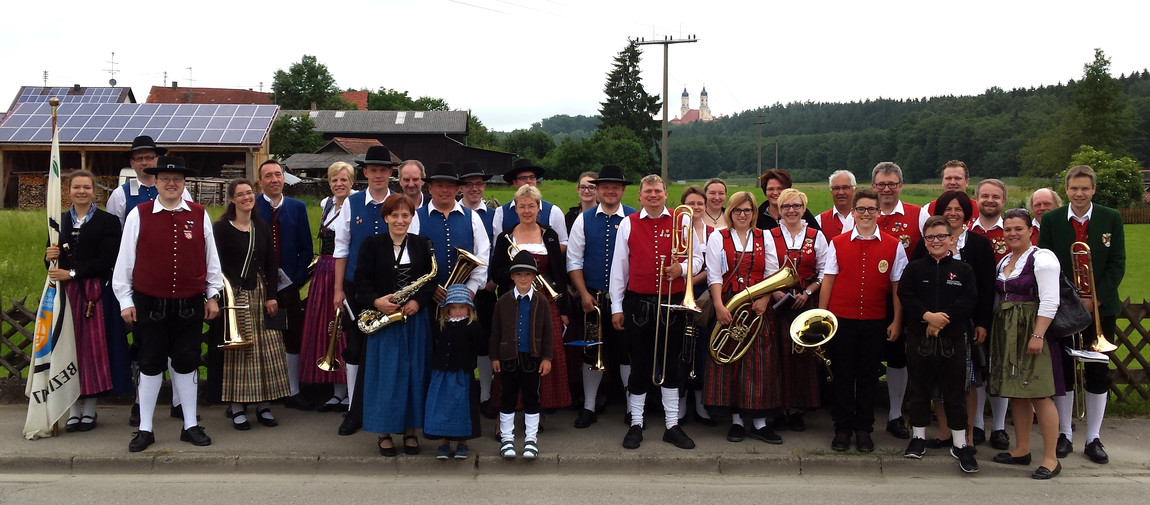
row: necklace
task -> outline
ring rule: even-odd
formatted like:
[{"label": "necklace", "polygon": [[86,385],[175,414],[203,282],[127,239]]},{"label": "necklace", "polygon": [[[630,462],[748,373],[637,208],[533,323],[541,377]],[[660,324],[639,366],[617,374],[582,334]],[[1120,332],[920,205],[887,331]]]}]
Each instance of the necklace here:
[{"label": "necklace", "polygon": [[718,217],[714,217],[710,215],[709,211],[705,210],[704,211],[705,215],[713,221],[714,222],[712,223],[717,225],[718,221],[722,216],[722,211],[719,212]]}]

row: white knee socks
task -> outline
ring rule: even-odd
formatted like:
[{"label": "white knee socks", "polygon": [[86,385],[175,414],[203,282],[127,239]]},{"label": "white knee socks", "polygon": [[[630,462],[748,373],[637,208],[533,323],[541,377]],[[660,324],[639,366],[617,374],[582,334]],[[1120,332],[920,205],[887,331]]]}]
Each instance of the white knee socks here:
[{"label": "white knee socks", "polygon": [[990,402],[992,414],[992,431],[1000,431],[1005,429],[1005,421],[1007,413],[1009,409],[1009,399],[995,396],[990,396]]},{"label": "white knee socks", "polygon": [[976,400],[974,420],[974,427],[985,429],[985,423],[984,419],[985,413],[985,406],[987,394],[985,385],[976,388]]},{"label": "white knee socks", "polygon": [[537,442],[541,415],[538,413],[533,414],[525,414],[525,442]]},{"label": "white knee socks", "polygon": [[83,404],[82,409],[82,415],[84,416],[95,417],[96,412],[97,398],[93,397],[89,398],[85,398],[81,400]]},{"label": "white knee socks", "polygon": [[1086,393],[1086,442],[1089,443],[1100,436],[1100,430],[1103,420],[1105,412],[1107,400],[1107,394]]},{"label": "white knee socks", "polygon": [[499,412],[499,423],[500,437],[502,442],[514,442],[514,433],[513,435],[515,414],[513,413],[507,413]]},{"label": "white knee socks", "polygon": [[603,371],[590,370],[589,367],[582,367],[583,390],[584,396],[584,409],[594,412],[596,408],[597,392],[604,375]]},{"label": "white knee socks", "polygon": [[1072,425],[1073,419],[1073,407],[1075,400],[1075,391],[1069,389],[1064,396],[1055,396],[1053,399],[1058,415],[1059,421],[1059,433],[1066,436],[1068,440],[1073,441]]},{"label": "white knee socks", "polygon": [[665,413],[665,423],[667,430],[678,424],[679,414],[679,397],[677,388],[672,388],[660,387],[662,403]]},{"label": "white knee socks", "polygon": [[[172,406],[177,407],[181,405],[181,397],[173,386],[172,391]],[[167,361],[168,365],[168,371],[169,377],[173,379],[176,375],[175,371],[172,367],[172,361],[169,357]]]},{"label": "white knee socks", "polygon": [[286,357],[290,394],[293,396],[299,394],[300,390],[299,386],[300,368],[300,354],[295,354],[285,353]]},{"label": "white knee socks", "polygon": [[628,397],[629,411],[631,415],[631,426],[643,426],[644,422],[643,418],[644,414],[646,394],[640,394],[636,395],[629,395]]},{"label": "white knee socks", "polygon": [[174,391],[178,391],[181,399],[183,399],[182,407],[184,422],[184,430],[198,425],[197,416],[197,371],[182,374],[177,373],[172,378],[172,386]]},{"label": "white knee socks", "polygon": [[158,396],[163,380],[163,374],[153,375],[146,375],[142,373],[139,375],[138,396],[140,407],[140,420],[139,431],[153,431],[153,418]]},{"label": "white knee socks", "polygon": [[345,368],[347,395],[349,406],[354,398],[356,392],[355,389],[355,384],[359,367],[361,365],[347,364]]}]

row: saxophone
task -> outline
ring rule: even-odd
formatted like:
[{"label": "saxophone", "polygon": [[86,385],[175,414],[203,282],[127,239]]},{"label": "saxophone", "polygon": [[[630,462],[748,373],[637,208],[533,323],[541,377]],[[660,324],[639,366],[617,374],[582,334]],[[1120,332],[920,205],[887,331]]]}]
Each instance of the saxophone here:
[{"label": "saxophone", "polygon": [[[404,322],[407,317],[398,311],[391,314],[384,314],[380,311],[373,308],[361,311],[357,319],[357,326],[365,335],[374,333],[391,324]],[[437,274],[437,263],[432,251],[431,260],[431,268],[430,272],[418,278],[411,284],[397,291],[394,295],[393,300],[398,305],[402,305],[407,302],[409,298],[425,284],[435,278]]]}]

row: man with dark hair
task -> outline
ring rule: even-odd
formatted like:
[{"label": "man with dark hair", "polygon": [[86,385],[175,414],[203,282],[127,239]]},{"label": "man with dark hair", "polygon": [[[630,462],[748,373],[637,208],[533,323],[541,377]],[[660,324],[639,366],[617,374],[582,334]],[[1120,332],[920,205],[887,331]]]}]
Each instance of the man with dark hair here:
[{"label": "man with dark hair", "polygon": [[409,198],[415,205],[416,209],[426,206],[431,198],[423,190],[426,173],[424,165],[419,160],[405,160],[398,166],[398,181],[403,194]]},{"label": "man with dark hair", "polygon": [[[950,160],[943,165],[941,172],[941,182],[943,193],[950,191],[960,191],[965,192],[970,182],[969,170],[966,164],[959,160]],[[935,210],[937,203],[937,198],[921,208],[919,219],[919,226],[920,230],[924,226],[926,221],[930,216],[935,215]]]},{"label": "man with dark hair", "polygon": [[[521,159],[515,161],[511,170],[503,174],[504,181],[512,185],[516,190],[523,185],[537,186],[539,179],[543,177],[545,171],[543,167],[538,166],[527,159]],[[540,224],[552,228],[558,236],[562,250],[566,251],[569,238],[563,211],[557,206],[547,201],[542,201],[536,221]],[[493,236],[497,237],[505,230],[509,230],[520,221],[515,209],[515,202],[512,200],[496,209],[493,220]]]},{"label": "man with dark hair", "polygon": [[285,346],[290,394],[283,402],[286,407],[311,411],[315,406],[300,395],[300,354],[305,306],[301,303],[300,290],[308,280],[308,266],[313,258],[313,245],[306,205],[301,201],[284,195],[284,173],[282,165],[275,160],[269,159],[258,167],[259,184],[262,195],[256,199],[255,207],[259,217],[270,225],[279,270],[288,282],[282,276],[277,285],[279,289],[276,298],[287,324],[286,328],[281,328]]},{"label": "man with dark hair", "polygon": [[[1058,258],[1063,274],[1069,277],[1079,290],[1084,306],[1098,318],[1104,337],[1113,341],[1117,316],[1121,309],[1118,288],[1124,275],[1126,256],[1123,225],[1120,214],[1116,210],[1091,202],[1097,188],[1096,174],[1090,166],[1081,165],[1070,168],[1064,180],[1069,204],[1043,214],[1038,246],[1053,251]],[[1108,457],[1099,438],[1111,382],[1108,363],[1085,362],[1084,367],[1086,400],[1085,455],[1095,463],[1106,464]],[[1060,420],[1060,435],[1057,446],[1057,455],[1061,458],[1073,451],[1071,426],[1074,392],[1069,387],[1064,397],[1054,397]],[[1094,286],[1074,282],[1075,262],[1081,262],[1077,267],[1092,270]],[[1084,349],[1096,344],[1095,325],[1091,325],[1081,333]],[[1067,385],[1073,383],[1073,359],[1064,354],[1062,366]],[[1090,255],[1071,255],[1071,244],[1081,241],[1089,246]]]}]

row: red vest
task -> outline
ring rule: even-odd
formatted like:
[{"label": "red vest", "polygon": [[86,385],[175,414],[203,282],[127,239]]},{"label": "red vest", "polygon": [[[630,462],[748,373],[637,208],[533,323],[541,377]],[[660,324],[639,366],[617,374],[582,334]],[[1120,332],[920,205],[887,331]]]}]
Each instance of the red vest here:
[{"label": "red vest", "polygon": [[916,205],[903,202],[903,214],[880,215],[875,219],[879,230],[895,237],[902,245],[909,256],[918,242],[921,238],[921,231],[918,224],[921,208]]},{"label": "red vest", "polygon": [[[664,265],[670,265],[673,260],[669,257],[672,249],[671,237],[674,220],[669,216],[641,219],[639,211],[627,217],[631,222],[631,230],[628,238],[629,264],[627,289],[636,293],[647,295],[654,295],[659,293],[660,256],[667,256],[662,260]],[[685,288],[684,278],[680,277],[670,282],[670,290],[666,281],[662,283],[662,293],[681,293]]]},{"label": "red vest", "polygon": [[847,319],[868,320],[885,319],[887,314],[887,295],[891,293],[890,269],[894,268],[899,240],[883,232],[881,240],[851,240],[851,235],[845,234],[836,237],[833,242],[840,271],[835,278],[828,309],[838,317]]},{"label": "red vest", "polygon": [[991,242],[992,248],[995,254],[996,263],[1004,258],[1007,254],[1009,249],[1004,238],[1004,231],[1001,227],[996,227],[988,231],[978,226],[974,226],[978,218],[974,218],[968,226],[969,231],[980,235],[986,238]]},{"label": "red vest", "polygon": [[843,233],[843,224],[835,213],[835,208],[833,207],[820,214],[819,218],[821,230],[828,241]]},{"label": "red vest", "polygon": [[723,240],[723,250],[729,270],[723,275],[722,293],[733,293],[744,289],[763,280],[763,275],[765,263],[765,250],[763,246],[763,230],[756,228],[752,228],[751,236],[752,248],[750,256],[743,252],[736,252],[731,228],[719,230]]},{"label": "red vest", "polygon": [[186,202],[192,211],[175,212],[164,210],[153,214],[154,200],[140,204],[137,208],[140,220],[140,230],[137,238],[136,257],[133,273],[133,290],[153,297],[173,299],[204,295],[206,291],[207,246],[204,234],[204,207],[192,202]]},{"label": "red vest", "polygon": [[[814,243],[819,231],[811,227],[806,227],[804,240],[798,249],[789,249],[782,233],[782,227],[770,230],[774,241],[779,262],[780,270],[787,261],[796,266],[796,272],[799,279],[806,283],[816,278],[816,273],[815,269],[817,260]],[[832,217],[831,219],[838,220]]]}]

